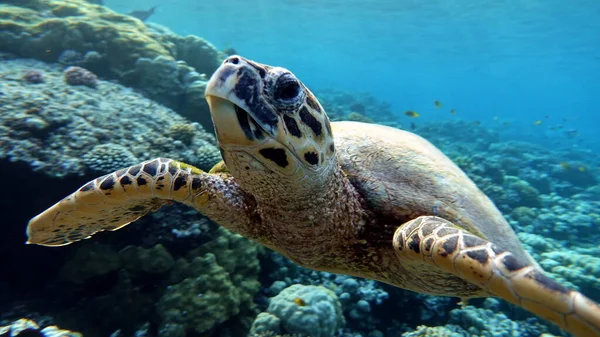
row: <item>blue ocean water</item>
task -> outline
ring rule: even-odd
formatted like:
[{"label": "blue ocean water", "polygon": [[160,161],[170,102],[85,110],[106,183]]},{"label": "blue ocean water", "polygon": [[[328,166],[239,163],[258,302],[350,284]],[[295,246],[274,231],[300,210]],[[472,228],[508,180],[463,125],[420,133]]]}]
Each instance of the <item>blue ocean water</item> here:
[{"label": "blue ocean water", "polygon": [[[597,129],[600,125],[600,1],[432,1],[202,0],[103,0],[105,7],[123,13],[159,6],[146,23],[121,16],[102,22],[84,0],[0,0],[0,43],[0,68],[0,176],[6,177],[0,207],[5,225],[0,245],[0,289],[0,337],[8,324],[21,317],[84,333],[84,337],[135,337],[245,336],[251,327],[271,327],[282,333],[324,330],[304,335],[320,337],[408,337],[438,335],[433,331],[413,332],[421,324],[454,336],[489,335],[538,336],[543,332],[567,336],[555,326],[499,299],[477,299],[459,307],[457,298],[426,296],[365,279],[309,270],[224,229],[192,209],[176,204],[147,215],[116,232],[109,231],[58,249],[23,244],[28,221],[80,187],[99,176],[111,189],[116,182],[104,175],[128,167],[140,173],[139,162],[158,157],[174,158],[208,171],[222,156],[211,132],[203,97],[205,78],[176,63],[192,65],[191,55],[147,58],[134,48],[111,48],[115,38],[152,40],[137,47],[150,49],[159,38],[167,46],[180,37],[169,34],[146,35],[159,24],[179,34],[200,36],[221,50],[232,48],[250,60],[289,68],[328,105],[331,120],[349,119],[355,106],[365,110],[361,118],[414,131],[440,147],[494,202],[535,260],[561,284],[600,302],[600,185]],[[90,212],[83,223],[70,219],[70,205],[58,212],[74,225],[87,226],[105,208],[128,203],[124,201],[88,204],[80,193],[74,202]],[[203,43],[193,39],[190,47],[213,71],[220,63],[211,47],[208,59],[196,48]],[[36,15],[11,14],[15,7],[34,7],[39,3],[50,4],[54,11],[40,9]],[[390,103],[399,123],[375,113],[382,102]],[[48,30],[37,33],[56,44],[40,46],[39,35],[18,31],[36,29],[30,18]],[[54,234],[76,241],[79,233],[52,228]],[[89,13],[56,8],[75,1]],[[65,31],[59,23],[94,22]],[[118,34],[105,33],[105,25],[113,25]],[[407,109],[421,114],[417,119],[405,115]],[[432,213],[440,212],[435,202]]]},{"label": "blue ocean water", "polygon": [[[287,66],[312,88],[336,88],[349,91],[362,90],[391,103],[399,114],[410,109],[420,113],[422,120],[442,120],[454,118],[448,111],[456,108],[458,118],[481,121],[485,125],[494,126],[494,122],[507,121],[530,136],[563,137],[547,130],[552,126],[572,127],[593,140],[600,123],[600,2],[593,0],[562,1],[558,0],[510,1],[504,0],[462,1],[378,0],[374,1],[344,0],[312,1],[247,0],[226,1],[216,0],[155,2],[106,0],[107,5],[122,11],[159,4],[157,11],[151,20],[168,26],[179,34],[194,34],[204,37],[219,47],[233,47],[242,55],[271,64]],[[445,109],[439,110],[431,103],[435,100],[441,101]],[[531,127],[537,119],[545,123],[537,128]]]}]

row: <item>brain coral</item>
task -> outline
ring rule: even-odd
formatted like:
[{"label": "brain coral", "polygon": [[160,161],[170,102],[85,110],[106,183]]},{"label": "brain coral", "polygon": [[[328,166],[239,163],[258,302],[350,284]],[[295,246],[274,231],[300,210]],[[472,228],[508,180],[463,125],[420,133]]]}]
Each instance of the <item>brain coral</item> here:
[{"label": "brain coral", "polygon": [[[321,286],[305,285],[295,284],[284,289],[277,295],[271,299],[267,311],[271,314],[279,318],[282,330],[288,333],[297,334],[302,336],[321,337],[330,337],[334,336],[336,332],[344,326],[345,321],[340,303],[335,293]],[[255,321],[253,328],[254,331],[261,331],[260,321]],[[268,324],[273,324],[272,320],[268,320]],[[271,326],[270,329],[276,328]]]}]

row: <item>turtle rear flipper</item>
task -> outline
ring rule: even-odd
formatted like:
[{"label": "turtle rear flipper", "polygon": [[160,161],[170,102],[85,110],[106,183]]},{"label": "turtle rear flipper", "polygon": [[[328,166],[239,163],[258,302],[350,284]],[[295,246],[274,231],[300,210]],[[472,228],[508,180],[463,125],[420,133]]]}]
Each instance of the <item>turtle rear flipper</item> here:
[{"label": "turtle rear flipper", "polygon": [[600,336],[600,306],[578,292],[562,286],[547,276],[538,267],[522,261],[507,251],[501,249],[490,242],[467,232],[441,218],[433,216],[421,216],[404,224],[397,229],[393,239],[393,243],[397,256],[407,264],[426,264],[435,266],[480,287],[493,295],[498,296],[558,325],[575,336],[586,337]]},{"label": "turtle rear flipper", "polygon": [[192,191],[201,187],[200,175],[202,171],[189,165],[165,158],[156,158],[106,175],[89,182],[70,195],[30,220],[27,228],[28,244],[37,244],[47,246],[60,246],[88,238],[95,233],[102,231],[112,231],[117,230],[172,201],[184,202],[193,197]]}]

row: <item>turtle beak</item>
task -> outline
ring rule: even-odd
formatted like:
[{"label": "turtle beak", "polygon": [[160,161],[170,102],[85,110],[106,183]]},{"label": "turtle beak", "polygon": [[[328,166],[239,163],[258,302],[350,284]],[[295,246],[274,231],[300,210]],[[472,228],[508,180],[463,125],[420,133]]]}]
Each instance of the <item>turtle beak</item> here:
[{"label": "turtle beak", "polygon": [[[227,58],[211,77],[206,87],[205,96],[210,107],[212,117],[216,129],[230,127],[226,122],[231,122],[234,118],[220,115],[235,112],[240,118],[239,122],[246,133],[255,130],[248,130],[247,124],[253,124],[271,136],[276,135],[279,119],[277,113],[271,105],[264,101],[262,94],[264,83],[263,77],[266,73],[266,69],[260,65],[236,55]],[[234,110],[227,108],[225,103],[218,99],[230,102]]]},{"label": "turtle beak", "polygon": [[230,101],[217,96],[206,95],[206,99],[209,105],[213,122],[219,143],[223,145],[249,146],[256,145],[256,138],[251,135],[259,132],[251,129],[249,121],[250,117],[247,112],[237,106]]}]

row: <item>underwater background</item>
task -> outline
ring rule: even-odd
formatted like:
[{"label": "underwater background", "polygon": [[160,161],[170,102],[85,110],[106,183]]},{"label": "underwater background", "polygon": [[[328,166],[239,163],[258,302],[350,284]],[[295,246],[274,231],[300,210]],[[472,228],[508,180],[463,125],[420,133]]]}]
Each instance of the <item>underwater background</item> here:
[{"label": "underwater background", "polygon": [[[182,160],[208,171],[220,159],[204,94],[206,81],[227,55],[236,53],[259,62],[290,68],[316,95],[332,120],[354,120],[384,124],[415,132],[435,144],[467,173],[502,211],[529,252],[553,278],[600,302],[600,165],[598,129],[600,125],[600,2],[591,0],[503,1],[253,1],[168,1],[0,0],[0,175],[2,182],[0,257],[0,326],[29,327],[43,335],[128,336],[273,336],[289,334],[304,336],[406,336],[568,336],[555,326],[499,299],[478,299],[461,306],[458,299],[421,295],[372,281],[307,270],[274,253],[224,229],[184,206],[173,205],[147,216],[117,232],[99,234],[93,239],[57,249],[24,245],[28,220],[93,178],[157,156]],[[40,329],[55,324],[61,329]]]}]

